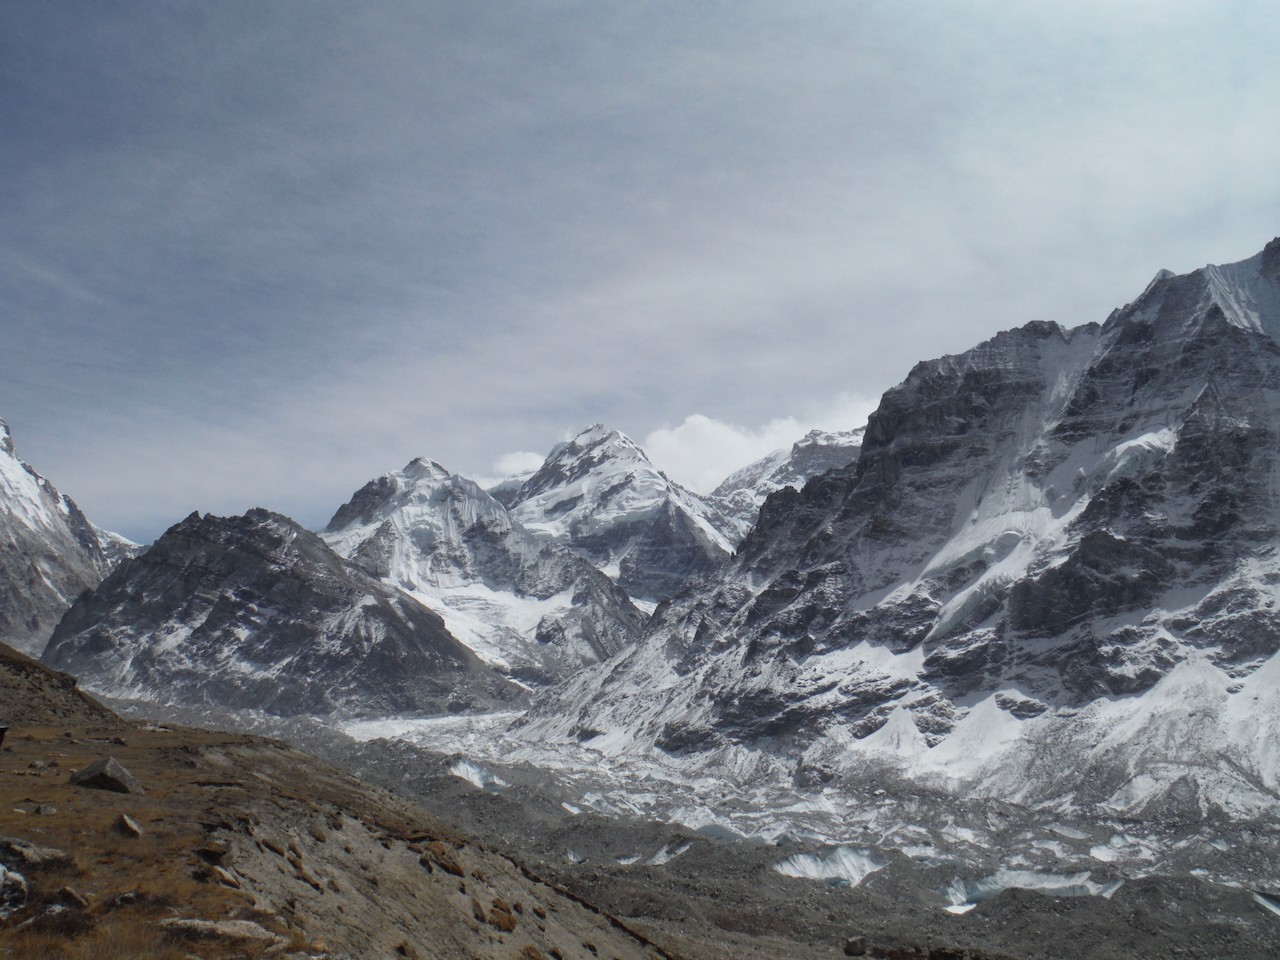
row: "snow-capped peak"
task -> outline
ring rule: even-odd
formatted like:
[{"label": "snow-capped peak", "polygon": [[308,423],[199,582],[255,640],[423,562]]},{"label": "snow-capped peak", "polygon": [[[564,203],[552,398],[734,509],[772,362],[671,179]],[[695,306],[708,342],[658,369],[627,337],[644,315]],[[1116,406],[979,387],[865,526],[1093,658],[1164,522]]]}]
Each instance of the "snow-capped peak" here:
[{"label": "snow-capped peak", "polygon": [[573,545],[606,572],[618,577],[635,596],[658,600],[694,570],[710,569],[731,550],[730,543],[713,521],[714,511],[702,498],[669,479],[627,435],[597,423],[553,448],[544,463],[509,500],[513,517],[536,535]]},{"label": "snow-capped peak", "polygon": [[787,486],[801,487],[810,479],[829,470],[847,466],[857,460],[865,431],[865,426],[849,431],[812,430],[789,448],[780,449],[730,475],[712,493],[708,499],[721,511],[722,527],[730,530],[735,542],[740,542],[755,522],[761,506],[769,494]]},{"label": "snow-capped peak", "polygon": [[404,467],[400,474],[409,479],[418,480],[442,481],[447,479],[453,475],[438,462],[427,458],[417,457]]},{"label": "snow-capped peak", "polygon": [[636,469],[659,476],[667,483],[666,477],[654,467],[645,453],[631,438],[602,424],[594,424],[570,439],[554,446],[543,465],[526,480],[516,499],[521,502],[530,500],[552,488],[575,482],[591,473],[607,473],[612,474],[630,469]]},{"label": "snow-capped peak", "polygon": [[38,653],[59,618],[79,593],[96,585],[118,560],[137,551],[136,545],[93,526],[72,499],[60,493],[53,484],[18,457],[8,424],[0,419],[0,585],[13,585],[0,588],[0,639],[26,652]]},{"label": "snow-capped peak", "polygon": [[[1190,331],[1186,324],[1198,327],[1219,313],[1232,326],[1253,332],[1261,332],[1280,342],[1280,274],[1280,238],[1275,238],[1259,253],[1238,262],[1218,265],[1210,264],[1182,277],[1161,269],[1138,299],[1113,315],[1111,322],[1137,325],[1150,324],[1162,330],[1165,336],[1186,337]],[[1169,323],[1180,325],[1170,329]]]}]

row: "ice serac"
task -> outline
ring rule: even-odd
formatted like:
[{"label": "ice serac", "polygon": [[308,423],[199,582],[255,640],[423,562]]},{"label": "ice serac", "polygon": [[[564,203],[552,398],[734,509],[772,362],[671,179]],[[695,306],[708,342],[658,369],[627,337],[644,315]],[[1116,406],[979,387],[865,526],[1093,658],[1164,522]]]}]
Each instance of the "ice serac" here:
[{"label": "ice serac", "polygon": [[716,510],[697,495],[667,478],[629,437],[597,424],[552,449],[542,467],[526,480],[510,500],[511,515],[538,537],[571,546],[615,579],[634,597],[649,601],[662,600],[674,593],[690,576],[712,572],[731,552],[731,542],[716,524]]},{"label": "ice serac", "polygon": [[59,493],[51,483],[18,457],[8,426],[0,420],[0,641],[29,654],[39,654],[62,615],[81,592],[97,585],[117,561],[138,551],[137,545],[92,525],[71,498]]},{"label": "ice serac", "polygon": [[799,488],[811,479],[830,470],[846,467],[857,460],[866,428],[837,432],[814,430],[787,449],[781,449],[731,474],[706,499],[718,511],[720,528],[726,530],[734,543],[740,543],[753,526],[768,495],[788,486]]},{"label": "ice serac", "polygon": [[512,519],[505,507],[469,479],[452,474],[435,461],[416,459],[402,469],[369,482],[338,510],[322,536],[338,552],[374,576],[403,589],[442,615],[451,632],[496,668],[527,683],[546,683],[563,677],[586,664],[605,659],[638,638],[645,617],[615,583],[566,546],[537,538]]},{"label": "ice serac", "polygon": [[643,641],[608,672],[588,676],[532,726],[543,735],[621,729],[632,742],[687,754],[740,745],[791,758],[803,776],[831,777],[875,756],[917,775],[964,781],[970,789],[1025,802],[1090,802],[1125,811],[1220,810],[1255,816],[1280,806],[1280,766],[1259,745],[1280,738],[1280,701],[1258,677],[1273,676],[1280,653],[1280,529],[1280,240],[1242,263],[1158,276],[1137,300],[1097,323],[1069,330],[1041,321],[1002,333],[966,353],[918,364],[871,416],[857,463],[769,496],[756,525],[715,583],[686,591],[657,612]]},{"label": "ice serac", "polygon": [[487,707],[515,698],[519,691],[481,662],[447,630],[441,619],[409,595],[385,584],[337,555],[319,537],[285,517],[258,508],[238,518],[193,515],[171,528],[144,554],[123,562],[97,589],[81,596],[57,627],[41,660],[48,665],[75,674],[86,687],[104,695],[190,705],[203,703],[231,709],[256,709],[277,715],[429,713]]}]

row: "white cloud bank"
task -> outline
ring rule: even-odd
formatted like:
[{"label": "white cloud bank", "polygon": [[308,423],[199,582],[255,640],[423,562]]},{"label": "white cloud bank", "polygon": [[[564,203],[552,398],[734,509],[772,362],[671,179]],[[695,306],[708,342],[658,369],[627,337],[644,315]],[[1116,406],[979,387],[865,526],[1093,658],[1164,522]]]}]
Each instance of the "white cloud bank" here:
[{"label": "white cloud bank", "polygon": [[838,397],[823,409],[807,411],[805,415],[771,419],[763,425],[753,428],[728,423],[700,414],[689,415],[676,427],[655,429],[644,438],[642,445],[652,461],[671,478],[697,492],[708,493],[733,472],[781,448],[788,447],[814,428],[835,431],[851,430],[864,424],[877,403],[865,397],[846,394]]}]

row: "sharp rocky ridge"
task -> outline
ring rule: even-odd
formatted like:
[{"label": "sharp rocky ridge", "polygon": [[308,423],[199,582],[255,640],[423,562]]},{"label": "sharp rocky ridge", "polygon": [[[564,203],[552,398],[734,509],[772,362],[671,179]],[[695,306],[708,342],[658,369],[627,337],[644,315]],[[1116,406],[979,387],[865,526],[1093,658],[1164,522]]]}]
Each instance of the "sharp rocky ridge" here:
[{"label": "sharp rocky ridge", "polygon": [[732,552],[733,540],[719,525],[717,509],[703,498],[669,479],[628,436],[597,423],[553,449],[542,466],[509,495],[508,505],[513,517],[538,537],[572,546],[613,578],[634,597],[653,603],[676,592],[688,577],[711,573]]},{"label": "sharp rocky ridge", "polygon": [[617,753],[652,751],[678,762],[760,771],[759,756],[794,783],[836,783],[873,766],[1019,803],[1091,806],[1114,815],[1273,816],[1280,796],[1280,624],[1277,531],[1280,507],[1280,239],[1254,258],[1178,276],[1162,271],[1137,300],[1097,323],[1068,330],[1044,321],[1001,333],[965,353],[918,364],[871,416],[857,462],[770,496],[736,556],[711,579],[697,580],[657,610],[641,642],[532,710],[521,735],[531,742],[560,738]]},{"label": "sharp rocky ridge", "polygon": [[440,617],[412,597],[341,558],[317,536],[282,516],[258,508],[238,518],[192,515],[168,530],[143,554],[120,564],[95,590],[84,592],[61,621],[42,656],[43,663],[76,675],[97,692],[115,697],[190,705],[199,703],[284,716],[307,714],[340,717],[481,710],[520,700],[521,691],[486,665],[448,631]]},{"label": "sharp rocky ridge", "polygon": [[18,456],[8,425],[0,420],[0,640],[28,654],[38,654],[66,610],[80,593],[97,585],[116,563],[141,549],[124,538],[94,526],[75,503]]},{"label": "sharp rocky ridge", "polygon": [[335,514],[322,536],[338,552],[369,573],[410,593],[442,615],[450,631],[496,668],[526,683],[543,684],[564,678],[584,665],[606,659],[637,639],[645,617],[621,588],[568,546],[536,537],[512,517],[504,506],[471,480],[452,474],[435,461],[416,458],[403,469],[371,481]]}]

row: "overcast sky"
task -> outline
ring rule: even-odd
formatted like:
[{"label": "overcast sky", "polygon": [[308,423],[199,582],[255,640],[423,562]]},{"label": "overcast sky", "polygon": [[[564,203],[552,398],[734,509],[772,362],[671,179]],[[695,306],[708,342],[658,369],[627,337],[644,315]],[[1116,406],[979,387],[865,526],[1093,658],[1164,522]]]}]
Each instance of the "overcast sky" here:
[{"label": "overcast sky", "polygon": [[261,504],[318,527],[363,482],[423,454],[464,475],[494,476],[597,420],[630,433],[675,477],[701,488],[812,427],[853,428],[917,360],[962,351],[1000,330],[1038,319],[1084,324],[1135,297],[1159,267],[1179,271],[1249,257],[1280,231],[1280,22],[1272,2],[962,2],[634,2],[319,2],[132,2],[0,0],[0,409],[23,456],[104,526],[145,542],[192,510],[233,514]]}]

